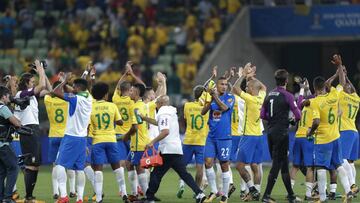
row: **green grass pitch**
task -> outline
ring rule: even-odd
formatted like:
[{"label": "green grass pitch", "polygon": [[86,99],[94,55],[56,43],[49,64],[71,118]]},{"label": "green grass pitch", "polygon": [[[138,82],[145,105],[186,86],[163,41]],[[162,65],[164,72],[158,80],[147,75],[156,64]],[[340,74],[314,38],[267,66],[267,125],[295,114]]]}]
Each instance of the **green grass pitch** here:
[{"label": "green grass pitch", "polygon": [[[186,187],[185,192],[182,199],[178,199],[176,195],[178,187],[178,175],[172,170],[171,170],[164,176],[159,190],[156,196],[162,200],[162,203],[181,203],[196,202],[192,198],[193,194],[189,187]],[[52,198],[51,171],[51,166],[42,166],[40,174],[39,172],[38,181],[34,193],[37,199],[45,201],[46,203],[55,202]],[[105,197],[103,203],[108,203],[123,202],[118,195],[118,188],[115,177],[110,168],[106,168],[104,172],[104,189]],[[279,202],[285,202],[286,191],[282,183],[281,174],[279,174],[278,179],[273,191],[272,196],[274,198]],[[304,197],[305,193],[304,179],[303,175],[299,172],[296,184],[294,189],[296,194],[302,198]],[[239,195],[239,173],[233,169],[234,179],[237,189],[228,202],[232,203],[241,202]],[[22,198],[25,192],[24,191],[23,176],[20,172],[17,183],[17,188]],[[264,166],[264,179],[262,183],[262,192],[266,188],[267,176],[269,172],[269,167]],[[87,181],[85,192],[85,196],[91,196],[93,193],[91,186]],[[338,192],[342,193],[343,191],[341,184],[338,182]],[[360,202],[360,196],[352,201],[355,202]],[[360,168],[357,164],[357,171],[360,175]],[[193,168],[188,170],[193,174],[194,174]],[[329,202],[342,202],[339,198],[338,200]],[[205,194],[209,194],[209,188],[208,187]],[[360,178],[357,178],[357,182],[359,185]],[[75,203],[75,198],[70,201]],[[129,186],[127,191],[130,191]],[[126,181],[127,179],[127,173],[126,175]],[[218,200],[214,202],[220,202]]]}]

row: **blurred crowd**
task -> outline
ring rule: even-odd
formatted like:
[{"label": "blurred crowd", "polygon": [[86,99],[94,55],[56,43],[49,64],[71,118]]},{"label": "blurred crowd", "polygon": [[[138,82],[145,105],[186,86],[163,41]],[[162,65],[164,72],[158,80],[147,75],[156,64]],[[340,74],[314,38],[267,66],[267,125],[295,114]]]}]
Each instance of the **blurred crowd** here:
[{"label": "blurred crowd", "polygon": [[27,64],[35,58],[46,59],[48,64],[47,73],[55,81],[56,73],[60,71],[71,71],[80,73],[89,61],[93,59],[99,78],[115,85],[120,76],[125,63],[131,59],[135,64],[134,72],[141,76],[149,87],[153,84],[153,72],[160,71],[166,73],[170,85],[168,94],[175,94],[190,95],[199,65],[207,54],[215,45],[221,33],[225,31],[240,9],[241,5],[239,0],[68,0],[64,1],[48,0],[1,0],[0,5],[1,16],[0,21],[1,39],[0,74],[17,73],[26,70]]}]

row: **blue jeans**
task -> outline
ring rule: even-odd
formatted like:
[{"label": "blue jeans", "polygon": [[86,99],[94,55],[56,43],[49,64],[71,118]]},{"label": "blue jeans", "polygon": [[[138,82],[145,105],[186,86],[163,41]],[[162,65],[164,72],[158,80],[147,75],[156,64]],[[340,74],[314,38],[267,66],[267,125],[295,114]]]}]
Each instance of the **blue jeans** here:
[{"label": "blue jeans", "polygon": [[[0,147],[0,200],[7,199],[11,199],[14,186],[16,183],[17,178],[19,170],[17,163],[17,158],[14,152],[11,148],[10,146],[6,145],[2,147]],[[5,182],[5,178],[6,180],[6,185]]]}]

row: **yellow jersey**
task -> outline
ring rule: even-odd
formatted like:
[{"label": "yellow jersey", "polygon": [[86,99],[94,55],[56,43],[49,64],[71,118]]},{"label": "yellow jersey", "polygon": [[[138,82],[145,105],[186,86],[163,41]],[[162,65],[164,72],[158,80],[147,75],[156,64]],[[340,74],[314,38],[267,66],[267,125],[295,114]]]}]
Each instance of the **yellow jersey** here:
[{"label": "yellow jersey", "polygon": [[240,136],[242,133],[239,126],[240,119],[239,112],[239,100],[243,100],[239,97],[240,96],[234,95],[235,97],[235,101],[232,114],[231,131],[231,135],[234,136]]},{"label": "yellow jersey", "polygon": [[68,102],[65,101],[59,98],[50,96],[51,95],[46,95],[44,98],[44,102],[45,104],[49,122],[50,124],[49,137],[63,137],[65,132],[67,119],[68,111]]},{"label": "yellow jersey", "polygon": [[209,112],[205,115],[201,115],[201,112],[203,108],[203,106],[200,101],[196,101],[192,102],[189,102],[185,103],[184,108],[184,117],[186,121],[186,129],[185,136],[183,142],[183,144],[204,146],[206,141],[207,136],[209,129],[207,124],[208,122],[209,116]]},{"label": "yellow jersey", "polygon": [[116,89],[112,98],[113,103],[117,106],[119,112],[123,122],[123,125],[119,126],[116,126],[115,130],[116,134],[123,135],[129,131],[132,125],[132,122],[130,118],[130,108],[134,103],[129,96],[121,96],[120,97],[118,89],[117,91]]},{"label": "yellow jersey", "polygon": [[359,108],[360,97],[358,96],[356,92],[349,94],[343,91],[341,91],[339,97],[339,105],[342,112],[340,122],[340,131],[344,131],[349,130],[358,132],[355,123],[356,118]]},{"label": "yellow jersey", "polygon": [[131,106],[129,115],[132,123],[137,125],[137,129],[135,133],[131,135],[130,143],[130,147],[131,151],[144,151],[145,149],[146,143],[147,145],[150,141],[148,130],[147,122],[143,121],[137,115],[141,114],[142,115],[147,115],[147,109],[145,103],[140,100],[136,102]]},{"label": "yellow jersey", "polygon": [[108,142],[116,142],[115,126],[115,122],[122,119],[115,104],[101,100],[97,100],[99,101],[94,102],[92,106],[91,119],[90,121],[92,130],[93,140],[93,144]]},{"label": "yellow jersey", "polygon": [[266,95],[266,91],[259,91],[259,92],[258,96],[253,96],[243,91],[240,93],[240,97],[245,101],[245,110],[244,112],[245,116],[243,128],[244,135],[251,136],[260,136],[262,135],[261,122],[260,115],[260,111]]},{"label": "yellow jersey", "polygon": [[298,128],[296,132],[295,136],[299,138],[303,138],[306,137],[307,133],[309,129],[310,128],[311,128],[313,120],[313,112],[310,106],[306,106],[302,109],[301,118],[298,124]]},{"label": "yellow jersey", "polygon": [[155,100],[153,101],[151,101],[147,103],[146,102],[146,106],[148,111],[148,117],[154,119],[155,119],[156,109],[156,105]]},{"label": "yellow jersey", "polygon": [[336,89],[332,87],[329,93],[322,95],[318,95],[316,98],[310,99],[310,107],[313,111],[313,119],[320,119],[320,123],[315,133],[315,144],[326,144],[332,142],[340,137],[338,125],[338,121],[339,99],[339,93]]}]

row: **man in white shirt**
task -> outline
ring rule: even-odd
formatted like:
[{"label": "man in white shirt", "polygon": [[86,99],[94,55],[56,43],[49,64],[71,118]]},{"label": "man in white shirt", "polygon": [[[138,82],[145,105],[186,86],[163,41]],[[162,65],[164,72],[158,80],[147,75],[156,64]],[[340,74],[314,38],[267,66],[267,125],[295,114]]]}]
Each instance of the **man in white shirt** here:
[{"label": "man in white shirt", "polygon": [[69,110],[68,114],[65,134],[60,145],[57,159],[55,163],[57,168],[60,194],[60,199],[56,202],[61,203],[68,203],[69,201],[66,190],[66,181],[67,177],[65,169],[75,170],[77,178],[77,203],[82,203],[85,184],[85,176],[84,171],[86,159],[87,130],[90,119],[92,107],[92,98],[87,91],[88,82],[84,79],[78,79],[74,80],[72,93],[64,93],[63,88],[68,82],[70,74],[66,74],[65,79],[62,83],[55,88],[52,94],[68,102],[69,104]]},{"label": "man in white shirt", "polygon": [[193,191],[196,195],[196,202],[202,203],[206,199],[205,195],[202,191],[197,185],[192,176],[187,172],[186,167],[182,159],[183,155],[182,146],[180,138],[178,120],[176,108],[169,105],[169,97],[165,95],[160,97],[156,100],[156,104],[158,111],[158,113],[155,120],[148,118],[144,117],[143,119],[148,122],[158,126],[160,132],[158,136],[153,139],[147,146],[148,148],[153,146],[155,143],[159,142],[159,150],[161,155],[163,159],[163,166],[155,167],[150,176],[150,181],[148,190],[146,192],[147,202],[154,202],[154,196],[158,189],[162,178],[169,169],[172,168],[177,172],[180,177]]}]

